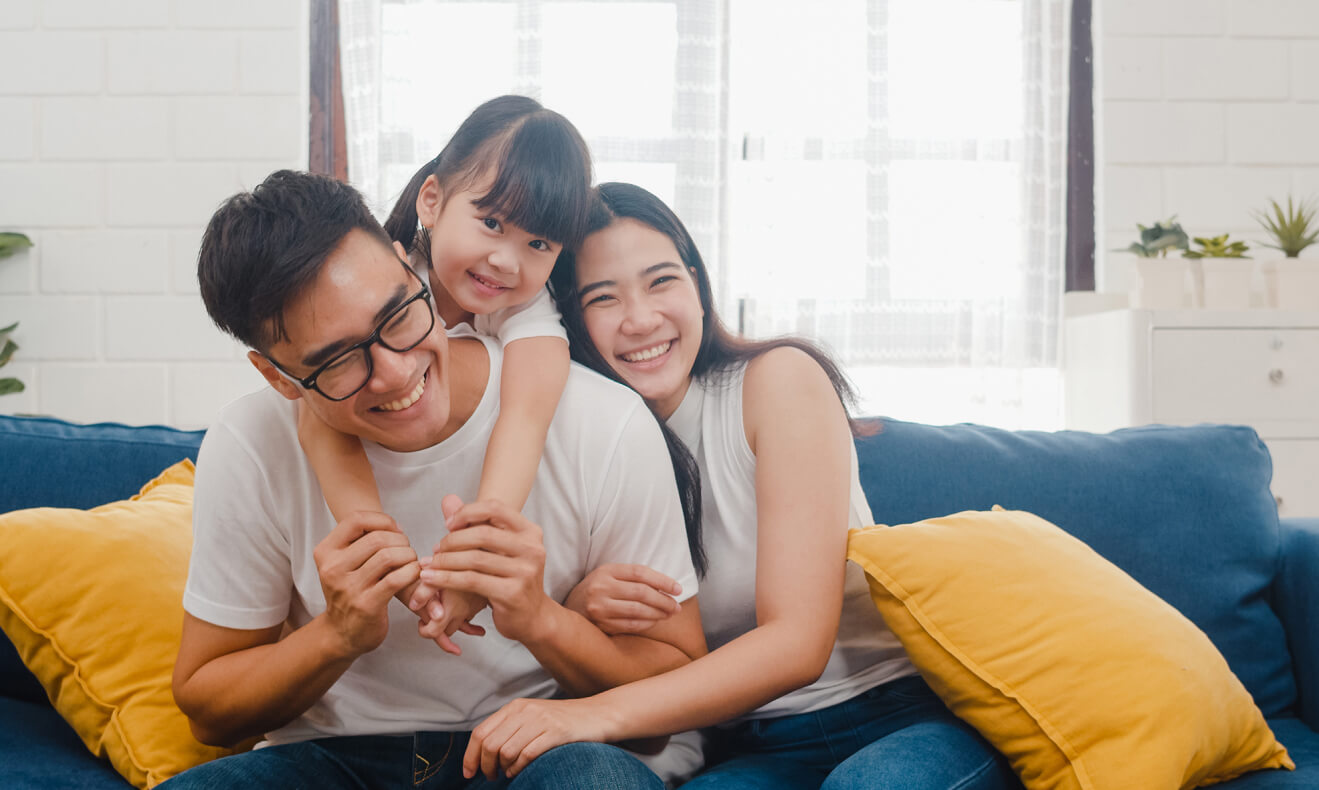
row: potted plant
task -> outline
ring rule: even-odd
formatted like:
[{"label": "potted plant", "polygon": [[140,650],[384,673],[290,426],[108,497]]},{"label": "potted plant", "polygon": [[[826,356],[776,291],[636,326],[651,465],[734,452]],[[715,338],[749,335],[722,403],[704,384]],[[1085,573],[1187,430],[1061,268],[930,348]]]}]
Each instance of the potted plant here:
[{"label": "potted plant", "polygon": [[1192,274],[1196,283],[1197,303],[1203,307],[1215,309],[1246,309],[1250,307],[1251,285],[1253,274],[1252,264],[1242,262],[1250,258],[1244,254],[1250,249],[1244,241],[1229,241],[1229,233],[1212,237],[1196,237],[1192,240],[1198,248],[1185,250],[1183,256],[1196,262]]},{"label": "potted plant", "polygon": [[[0,233],[0,259],[7,258],[19,250],[33,246],[31,240],[26,236],[20,233],[7,233]],[[5,366],[10,360],[13,354],[18,348],[17,344],[10,338],[10,334],[17,328],[19,323],[15,322],[0,329],[0,367]],[[15,377],[2,377],[0,381],[0,395],[10,394],[23,391],[25,385]]]},{"label": "potted plant", "polygon": [[1319,239],[1319,227],[1315,226],[1316,207],[1308,201],[1295,202],[1288,196],[1286,210],[1275,200],[1269,199],[1271,211],[1255,212],[1256,219],[1276,243],[1264,245],[1282,252],[1284,258],[1263,260],[1260,264],[1264,278],[1269,306],[1286,309],[1311,310],[1319,309],[1319,262],[1312,260],[1298,260],[1300,253]]},{"label": "potted plant", "polygon": [[1187,291],[1185,281],[1188,268],[1187,262],[1180,258],[1167,258],[1170,250],[1188,250],[1188,236],[1172,216],[1169,220],[1156,222],[1149,226],[1138,224],[1140,239],[1121,251],[1131,252],[1138,257],[1135,269],[1136,276],[1131,291],[1131,305],[1140,308],[1180,308],[1184,306]]}]

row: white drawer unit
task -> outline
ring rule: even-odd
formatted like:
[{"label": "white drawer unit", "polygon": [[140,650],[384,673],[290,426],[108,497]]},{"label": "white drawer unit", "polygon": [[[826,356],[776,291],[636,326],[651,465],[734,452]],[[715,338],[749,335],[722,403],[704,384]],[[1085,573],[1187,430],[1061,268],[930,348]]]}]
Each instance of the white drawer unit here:
[{"label": "white drawer unit", "polygon": [[1147,423],[1192,424],[1204,422],[1252,425],[1269,448],[1274,464],[1273,492],[1282,516],[1319,516],[1319,313],[1264,310],[1220,311],[1198,310],[1161,311],[1116,310],[1067,319],[1064,339],[1065,417],[1068,428],[1100,432]]}]

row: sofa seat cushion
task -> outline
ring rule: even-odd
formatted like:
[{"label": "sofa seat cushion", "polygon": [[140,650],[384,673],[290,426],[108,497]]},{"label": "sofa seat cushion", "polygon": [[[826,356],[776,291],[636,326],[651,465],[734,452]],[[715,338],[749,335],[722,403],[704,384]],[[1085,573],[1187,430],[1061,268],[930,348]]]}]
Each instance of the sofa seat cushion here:
[{"label": "sofa seat cushion", "polygon": [[881,433],[857,441],[861,479],[877,523],[904,524],[963,510],[987,510],[996,505],[1034,513],[1076,536],[1185,615],[1208,635],[1266,716],[1291,715],[1298,696],[1282,625],[1267,601],[1280,565],[1280,527],[1269,486],[1272,468],[1268,451],[1252,429],[1238,426],[1140,427],[1101,435],[1076,432],[1013,432],[975,425],[933,426],[883,419]]},{"label": "sofa seat cushion", "polygon": [[1269,718],[1268,723],[1278,740],[1286,745],[1297,768],[1293,771],[1266,771],[1251,773],[1213,787],[1217,790],[1313,790],[1319,787],[1319,733],[1311,729],[1299,719],[1289,717]]},{"label": "sofa seat cushion", "polygon": [[130,786],[106,761],[91,754],[68,724],[49,705],[0,697],[0,786],[8,790],[53,790],[57,788],[78,788],[82,790],[127,790]]}]

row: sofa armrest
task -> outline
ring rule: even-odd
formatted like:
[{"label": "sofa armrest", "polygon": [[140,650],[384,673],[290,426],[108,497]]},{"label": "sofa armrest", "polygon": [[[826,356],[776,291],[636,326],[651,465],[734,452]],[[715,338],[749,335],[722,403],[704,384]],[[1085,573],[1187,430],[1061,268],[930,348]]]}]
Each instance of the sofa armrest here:
[{"label": "sofa armrest", "polygon": [[1285,629],[1292,657],[1298,692],[1298,716],[1312,728],[1319,729],[1319,518],[1282,518],[1282,558],[1281,571],[1275,584],[1275,607]]}]

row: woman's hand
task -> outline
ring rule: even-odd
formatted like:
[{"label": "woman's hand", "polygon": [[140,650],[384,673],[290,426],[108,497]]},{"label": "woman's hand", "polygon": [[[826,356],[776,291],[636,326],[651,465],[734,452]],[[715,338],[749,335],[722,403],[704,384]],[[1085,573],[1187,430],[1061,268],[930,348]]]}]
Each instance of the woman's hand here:
[{"label": "woman's hand", "polygon": [[473,732],[463,758],[463,773],[466,778],[472,778],[479,772],[492,781],[497,779],[501,770],[510,778],[515,776],[533,760],[553,748],[569,743],[583,741],[604,742],[608,736],[604,729],[605,712],[589,698],[565,700],[517,699],[505,705],[480,724]]},{"label": "woman's hand", "polygon": [[681,608],[674,596],[681,594],[681,587],[675,580],[646,566],[631,564],[605,564],[591,571],[571,592],[565,602],[566,607],[584,616],[605,633],[610,635],[643,633],[659,622],[677,613]]}]

